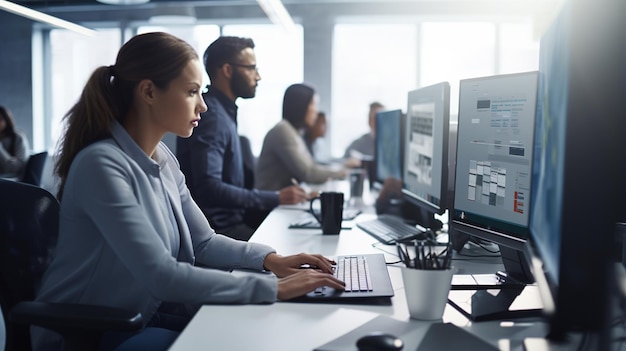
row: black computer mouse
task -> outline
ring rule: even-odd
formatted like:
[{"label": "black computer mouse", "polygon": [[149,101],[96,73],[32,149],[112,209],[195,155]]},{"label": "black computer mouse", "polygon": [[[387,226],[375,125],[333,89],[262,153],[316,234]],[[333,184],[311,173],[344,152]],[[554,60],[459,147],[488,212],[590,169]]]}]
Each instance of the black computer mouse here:
[{"label": "black computer mouse", "polygon": [[399,338],[393,335],[380,332],[373,332],[362,337],[358,339],[356,344],[359,351],[397,351],[402,350],[404,345],[403,341]]}]

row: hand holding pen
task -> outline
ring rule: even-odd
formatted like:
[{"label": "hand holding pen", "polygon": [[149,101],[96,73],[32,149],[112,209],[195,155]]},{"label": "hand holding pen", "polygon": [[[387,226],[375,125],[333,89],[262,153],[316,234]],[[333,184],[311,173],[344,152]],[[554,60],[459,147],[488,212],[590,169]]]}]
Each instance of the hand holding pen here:
[{"label": "hand holding pen", "polygon": [[279,204],[295,204],[304,202],[308,200],[307,194],[301,186],[292,178],[292,185],[284,188],[279,191]]}]

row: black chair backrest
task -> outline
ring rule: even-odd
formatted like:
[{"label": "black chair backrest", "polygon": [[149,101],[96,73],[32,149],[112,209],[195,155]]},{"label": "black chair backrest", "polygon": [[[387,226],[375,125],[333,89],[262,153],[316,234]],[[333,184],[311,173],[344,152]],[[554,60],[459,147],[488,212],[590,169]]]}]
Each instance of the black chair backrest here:
[{"label": "black chair backrest", "polygon": [[[33,300],[42,278],[43,274],[51,262],[57,242],[60,205],[56,198],[45,189],[24,183],[0,179],[0,303],[5,314],[19,301]],[[25,330],[12,329],[10,324],[7,324],[7,351],[12,343],[12,350],[27,349],[15,345],[21,340],[28,340],[27,334],[15,335],[15,333],[27,333]]]},{"label": "black chair backrest", "polygon": [[44,167],[49,153],[44,151],[40,153],[34,154],[30,156],[25,167],[24,175],[21,180],[21,182],[38,186],[40,186]]}]

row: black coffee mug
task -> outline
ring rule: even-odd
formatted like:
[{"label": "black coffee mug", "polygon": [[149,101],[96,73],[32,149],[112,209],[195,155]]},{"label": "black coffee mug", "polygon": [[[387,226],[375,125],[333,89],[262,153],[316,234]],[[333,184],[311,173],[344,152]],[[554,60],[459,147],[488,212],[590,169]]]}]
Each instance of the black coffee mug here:
[{"label": "black coffee mug", "polygon": [[[339,234],[341,230],[343,211],[344,194],[340,192],[322,192],[318,197],[314,198],[310,201],[310,210],[313,215],[321,225],[323,234]],[[317,215],[313,208],[313,203],[319,198],[321,206],[321,216]]]}]

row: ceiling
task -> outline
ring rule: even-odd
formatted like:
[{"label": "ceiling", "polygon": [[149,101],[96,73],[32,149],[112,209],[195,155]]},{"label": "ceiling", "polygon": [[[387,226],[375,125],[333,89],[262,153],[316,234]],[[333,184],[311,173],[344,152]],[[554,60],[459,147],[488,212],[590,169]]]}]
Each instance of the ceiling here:
[{"label": "ceiling", "polygon": [[[9,0],[15,3],[29,7],[39,7],[60,6],[86,5],[100,4],[95,0]],[[157,1],[159,0],[152,0]]]},{"label": "ceiling", "polygon": [[[119,6],[123,7],[126,5],[111,5],[102,3],[95,0],[9,0],[15,3],[28,7],[33,8],[67,7],[84,6],[102,6],[115,7]],[[177,0],[149,0],[148,5],[156,3],[187,4],[192,4],[207,5],[218,4],[222,5],[229,4],[247,4],[256,3],[256,0]],[[132,5],[136,7],[141,5]],[[302,2],[300,0],[296,2]]]},{"label": "ceiling", "polygon": [[[383,15],[402,16],[413,14],[439,16],[467,15],[472,16],[533,16],[540,24],[546,22],[562,0],[281,0],[293,16],[303,15],[324,18],[347,16],[379,16]],[[258,18],[264,15],[256,0],[150,0],[146,3],[135,5],[109,5],[93,0],[9,0],[15,3],[74,22],[104,21],[122,18],[129,21],[139,21],[148,19],[156,8],[194,7],[197,19],[208,20],[227,20],[235,18]]]},{"label": "ceiling", "polygon": [[[11,2],[30,7],[68,6],[83,5],[106,5],[97,1],[98,0],[10,0]],[[179,3],[183,4],[187,3],[210,4],[218,4],[222,5],[231,4],[245,4],[256,3],[256,0],[149,0],[149,3]],[[310,2],[314,3],[345,2],[352,2],[355,0],[283,0],[283,3],[303,3]],[[366,2],[379,2],[385,0],[366,0]],[[108,6],[114,6],[112,5],[107,5]]]}]

